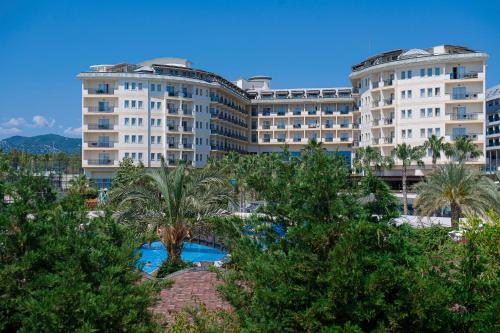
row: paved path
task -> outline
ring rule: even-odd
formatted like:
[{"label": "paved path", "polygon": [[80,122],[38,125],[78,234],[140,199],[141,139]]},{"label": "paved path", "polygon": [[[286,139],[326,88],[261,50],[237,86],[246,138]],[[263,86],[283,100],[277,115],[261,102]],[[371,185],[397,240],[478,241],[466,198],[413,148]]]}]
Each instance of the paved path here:
[{"label": "paved path", "polygon": [[216,273],[203,270],[188,271],[175,272],[171,277],[175,282],[172,287],[162,290],[160,294],[160,300],[153,309],[154,314],[165,314],[169,320],[175,312],[183,309],[187,305],[193,305],[197,303],[204,303],[208,310],[212,311],[221,309],[226,310],[231,310],[230,304],[222,299],[216,288],[222,282],[217,279]]}]

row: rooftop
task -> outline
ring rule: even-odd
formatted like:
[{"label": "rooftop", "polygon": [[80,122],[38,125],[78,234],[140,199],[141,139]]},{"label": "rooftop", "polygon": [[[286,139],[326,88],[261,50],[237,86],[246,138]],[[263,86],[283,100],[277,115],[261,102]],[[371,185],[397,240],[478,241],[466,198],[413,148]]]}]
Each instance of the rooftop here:
[{"label": "rooftop", "polygon": [[500,98],[500,84],[486,90],[486,99],[487,101],[495,99]]},{"label": "rooftop", "polygon": [[478,53],[480,52],[463,46],[449,45],[440,45],[429,48],[423,49],[416,48],[412,49],[398,49],[378,54],[368,58],[360,63],[352,66],[352,72],[360,71],[366,68],[385,63],[415,58],[428,57],[442,55],[457,54]]}]

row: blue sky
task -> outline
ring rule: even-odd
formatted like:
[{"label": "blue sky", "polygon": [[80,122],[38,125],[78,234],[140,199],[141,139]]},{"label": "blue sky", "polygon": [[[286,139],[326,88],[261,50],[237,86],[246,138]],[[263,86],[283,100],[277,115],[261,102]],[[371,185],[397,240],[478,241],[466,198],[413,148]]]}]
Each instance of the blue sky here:
[{"label": "blue sky", "polygon": [[442,44],[458,44],[489,52],[487,87],[500,83],[500,1],[383,1],[240,1],[129,1],[123,0],[89,1],[14,1],[2,0],[0,6],[0,138],[16,135],[35,135],[45,133],[55,133],[78,137],[81,120],[81,85],[75,76],[93,63],[139,62],[150,58],[170,56],[189,58],[195,67],[218,73],[229,79],[267,73],[273,77],[273,87],[316,87],[349,85],[348,77],[350,66],[375,53],[398,48],[427,47]]}]

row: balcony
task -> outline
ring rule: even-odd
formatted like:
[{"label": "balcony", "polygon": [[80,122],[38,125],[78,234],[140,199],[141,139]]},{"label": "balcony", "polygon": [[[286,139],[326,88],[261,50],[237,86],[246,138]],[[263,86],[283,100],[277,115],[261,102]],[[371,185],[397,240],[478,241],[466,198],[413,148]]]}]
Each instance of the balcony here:
[{"label": "balcony", "polygon": [[90,165],[107,166],[114,165],[114,160],[108,159],[89,159],[88,161],[87,159],[87,164]]},{"label": "balcony", "polygon": [[278,142],[282,143],[286,141],[286,138],[282,137],[278,137],[277,139],[277,143]]},{"label": "balcony", "polygon": [[332,112],[334,111],[329,109],[322,112],[326,115],[333,115],[334,112]]},{"label": "balcony", "polygon": [[393,105],[393,100],[391,99],[384,99],[384,106]]},{"label": "balcony", "polygon": [[372,107],[375,108],[380,106],[380,100],[376,100],[372,102]]},{"label": "balcony", "polygon": [[270,138],[268,137],[264,137],[263,140],[263,142],[268,143],[270,142]]},{"label": "balcony", "polygon": [[394,142],[394,137],[384,137],[382,141],[382,144],[393,144]]},{"label": "balcony", "polygon": [[451,114],[449,115],[449,119],[454,121],[467,120],[478,120],[478,115],[477,113],[473,113],[471,114]]},{"label": "balcony", "polygon": [[317,110],[309,110],[308,113],[308,115],[317,115]]},{"label": "balcony", "polygon": [[319,124],[313,123],[312,124],[308,124],[308,128],[318,128],[319,126]]},{"label": "balcony", "polygon": [[490,115],[488,118],[488,121],[491,122],[495,122],[500,121],[500,117],[499,115],[495,115],[495,116]]},{"label": "balcony", "polygon": [[450,80],[472,79],[477,79],[479,76],[479,72],[474,72],[470,71],[472,72],[462,73],[450,73],[449,76]]},{"label": "balcony", "polygon": [[494,128],[496,129],[490,128],[489,128],[487,132],[487,135],[491,135],[500,134],[500,128]]},{"label": "balcony", "polygon": [[277,129],[285,129],[286,128],[285,124],[278,124],[277,127]]},{"label": "balcony", "polygon": [[389,79],[381,81],[383,82],[383,86],[385,87],[388,87],[393,85],[393,81],[392,79]]},{"label": "balcony", "polygon": [[113,106],[104,107],[94,106],[88,106],[87,108],[86,106],[87,112],[109,113],[113,113],[115,107]]},{"label": "balcony", "polygon": [[326,142],[333,142],[334,138],[332,137],[327,137],[323,140]]},{"label": "balcony", "polygon": [[170,131],[179,131],[179,126],[174,124],[174,125],[169,124],[168,126],[167,124],[167,129]]},{"label": "balcony", "polygon": [[168,148],[176,148],[178,147],[176,143],[177,142],[168,142]]},{"label": "balcony", "polygon": [[446,94],[449,95],[451,100],[475,100],[479,99],[479,95],[482,93],[476,92],[469,92],[465,93],[451,93]]},{"label": "balcony", "polygon": [[348,137],[340,137],[340,141],[342,142],[346,142],[350,141],[350,138]]},{"label": "balcony", "polygon": [[454,141],[462,137],[464,137],[472,141],[480,141],[478,140],[482,139],[482,134],[478,133],[469,133],[471,134],[456,135],[452,135],[451,138]]},{"label": "balcony", "polygon": [[329,123],[325,123],[327,124],[324,124],[324,128],[331,129],[329,128],[333,128],[333,124]]},{"label": "balcony", "polygon": [[342,108],[344,109],[340,109],[340,113],[341,115],[345,115],[349,114],[350,110],[347,108]]},{"label": "balcony", "polygon": [[99,124],[94,123],[92,124],[88,124],[87,126],[88,130],[112,130],[114,129],[114,125],[112,124]]},{"label": "balcony", "polygon": [[372,82],[372,89],[375,89],[379,88],[379,82]]},{"label": "balcony", "polygon": [[183,143],[182,146],[182,148],[187,149],[192,149],[193,147],[192,143]]},{"label": "balcony", "polygon": [[178,113],[178,109],[176,108],[168,108],[167,110],[168,114],[177,115]]},{"label": "balcony", "polygon": [[87,94],[94,95],[110,95],[114,94],[115,90],[115,88],[107,87],[109,88],[87,88]]},{"label": "balcony", "polygon": [[301,111],[299,110],[294,110],[293,113],[294,116],[300,116],[301,115]]},{"label": "balcony", "polygon": [[178,129],[179,131],[186,132],[190,132],[194,129],[193,128],[192,126],[179,126]]},{"label": "balcony", "polygon": [[299,129],[303,126],[300,124],[293,124],[293,128],[295,129]]},{"label": "balcony", "polygon": [[372,122],[372,126],[379,126],[379,123],[380,119],[373,119]]},{"label": "balcony", "polygon": [[293,140],[293,142],[301,142],[302,138],[298,137],[294,137]]},{"label": "balcony", "polygon": [[392,125],[393,123],[394,118],[384,118],[382,122],[383,125]]},{"label": "balcony", "polygon": [[188,98],[192,98],[192,92],[188,92],[172,91],[167,91],[167,96],[170,97],[175,97]]},{"label": "balcony", "polygon": [[270,129],[270,124],[263,124],[262,127],[262,129]]},{"label": "balcony", "polygon": [[87,141],[84,143],[86,143],[88,148],[114,148],[114,144],[117,142],[107,142],[91,141]]}]

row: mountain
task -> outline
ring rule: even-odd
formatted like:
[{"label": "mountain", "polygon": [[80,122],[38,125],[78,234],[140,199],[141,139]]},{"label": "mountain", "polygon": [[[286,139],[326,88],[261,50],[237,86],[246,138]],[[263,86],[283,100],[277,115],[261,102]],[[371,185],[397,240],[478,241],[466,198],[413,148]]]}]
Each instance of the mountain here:
[{"label": "mountain", "polygon": [[81,139],[77,138],[70,138],[54,134],[45,134],[47,135],[42,135],[30,137],[18,136],[14,136],[0,141],[0,149],[6,152],[8,152],[14,149],[20,151],[24,151],[36,154],[55,153],[63,152],[69,154],[79,154],[81,150]]}]

